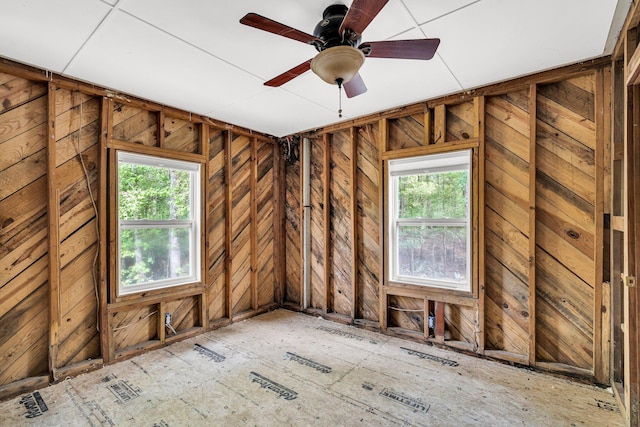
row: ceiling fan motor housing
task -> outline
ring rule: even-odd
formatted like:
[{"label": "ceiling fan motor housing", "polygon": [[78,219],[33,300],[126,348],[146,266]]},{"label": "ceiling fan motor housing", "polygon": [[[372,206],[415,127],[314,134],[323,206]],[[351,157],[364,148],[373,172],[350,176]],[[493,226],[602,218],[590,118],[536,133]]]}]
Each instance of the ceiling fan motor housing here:
[{"label": "ceiling fan motor housing", "polygon": [[312,35],[255,13],[249,13],[240,19],[240,23],[277,35],[314,46],[319,53],[312,59],[304,62],[264,83],[267,87],[278,87],[310,70],[326,82],[344,89],[349,98],[366,92],[367,88],[359,72],[366,57],[383,58],[428,60],[433,57],[439,44],[439,39],[418,39],[375,41],[361,44],[361,35],[390,0],[353,0],[350,7],[337,3],[329,6],[324,10],[322,19],[316,26]]},{"label": "ceiling fan motor housing", "polygon": [[360,43],[360,38],[353,40],[348,37],[343,37],[339,30],[342,22],[348,10],[348,7],[342,4],[333,4],[335,5],[328,6],[323,13],[323,18],[316,26],[313,33],[314,36],[324,41],[324,45],[316,44],[316,49],[321,52],[326,49],[340,45],[355,47]]}]

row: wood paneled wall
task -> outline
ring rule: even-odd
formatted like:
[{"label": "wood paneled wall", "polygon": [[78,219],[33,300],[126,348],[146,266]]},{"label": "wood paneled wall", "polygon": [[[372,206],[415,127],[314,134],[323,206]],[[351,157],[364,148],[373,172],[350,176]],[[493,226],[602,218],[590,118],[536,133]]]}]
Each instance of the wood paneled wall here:
[{"label": "wood paneled wall", "polygon": [[0,250],[0,364],[0,384],[19,383],[30,377],[32,384],[44,384],[48,382],[49,308],[48,253],[48,212],[47,144],[48,100],[46,83],[34,82],[6,73],[0,73],[0,83],[1,98],[0,117],[3,123],[0,127]]},{"label": "wood paneled wall", "polygon": [[[304,136],[311,138],[311,307],[307,310],[343,322],[521,364],[588,378],[608,384],[609,327],[608,288],[603,277],[603,218],[609,207],[602,184],[609,178],[603,159],[610,143],[610,62],[605,59],[560,69],[354,121],[335,125]],[[451,292],[399,283],[388,283],[385,259],[386,160],[464,148],[473,150],[473,292],[467,293]],[[302,291],[301,163],[287,165],[286,232],[287,272],[286,304],[300,308]],[[436,325],[430,329],[427,317],[432,316]]]},{"label": "wood paneled wall", "polygon": [[[473,352],[485,356],[590,378],[605,384],[608,380],[608,310],[602,308],[609,295],[603,280],[603,217],[608,208],[603,182],[609,179],[603,160],[608,143],[610,73],[607,59],[565,68],[333,126],[305,136],[311,138],[311,241],[309,313],[387,333]],[[120,98],[101,90],[4,61],[0,62],[0,338],[0,399],[260,313],[277,306],[302,307],[303,255],[301,163],[285,164],[274,141],[254,132],[143,101]],[[158,154],[201,162],[204,172],[203,283],[145,294],[120,297],[116,296],[108,250],[114,238],[108,219],[114,190],[109,168],[116,149]],[[473,293],[459,294],[388,282],[385,264],[385,162],[390,159],[464,148],[473,150]],[[165,312],[171,312],[176,335],[163,328]]]},{"label": "wood paneled wall", "polygon": [[[277,251],[284,251],[278,235],[282,203],[278,174],[281,169],[279,149],[271,138],[251,131],[143,101],[115,96],[111,93],[3,60],[0,64],[0,268],[0,399],[91,369],[278,307],[283,275],[276,266]],[[114,265],[115,224],[113,167],[117,149],[201,162],[203,174],[202,281],[196,284],[125,296],[116,295]],[[169,311],[176,334],[164,327],[164,316]]]}]

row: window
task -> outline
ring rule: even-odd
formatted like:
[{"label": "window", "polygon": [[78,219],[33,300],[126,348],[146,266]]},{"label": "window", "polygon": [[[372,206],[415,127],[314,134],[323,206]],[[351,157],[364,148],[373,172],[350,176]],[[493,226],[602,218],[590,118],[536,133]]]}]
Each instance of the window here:
[{"label": "window", "polygon": [[117,172],[118,192],[118,290],[120,295],[200,281],[200,164],[130,153],[118,152],[118,167]]},{"label": "window", "polygon": [[470,167],[471,161],[471,150],[393,160],[389,161],[389,250],[390,281],[457,290],[471,291]]}]

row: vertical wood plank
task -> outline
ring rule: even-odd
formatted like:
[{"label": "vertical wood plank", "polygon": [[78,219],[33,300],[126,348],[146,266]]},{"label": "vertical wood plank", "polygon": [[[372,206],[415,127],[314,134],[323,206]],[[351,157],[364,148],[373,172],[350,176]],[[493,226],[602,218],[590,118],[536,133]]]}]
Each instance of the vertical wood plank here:
[{"label": "vertical wood plank", "polygon": [[[615,112],[614,103],[614,64],[612,67],[604,69],[604,103],[605,113],[604,124],[603,171],[604,175],[603,192],[603,215],[608,215],[612,220],[613,210],[613,163],[614,129]],[[608,259],[603,257],[603,263],[608,265],[608,273],[603,273],[602,305],[602,349],[603,355],[602,370],[605,377],[603,382],[612,384],[613,373],[612,369],[613,353],[613,331],[614,327],[612,321],[612,281],[613,260],[612,255],[613,235],[610,222],[605,241],[608,251]]]},{"label": "vertical wood plank", "polygon": [[158,338],[161,343],[165,343],[167,336],[167,329],[165,323],[166,303],[162,300],[157,306],[158,315],[157,318],[157,322]]},{"label": "vertical wood plank", "polygon": [[[611,155],[610,153],[612,187],[609,202],[611,214],[611,224],[610,241],[611,245],[610,258],[610,269],[611,303],[608,307],[611,311],[610,315],[612,319],[611,344],[612,351],[610,360],[611,380],[615,396],[620,399],[617,386],[620,382],[623,371],[622,364],[622,357],[624,346],[621,327],[622,319],[621,313],[623,308],[622,300],[623,294],[619,287],[621,276],[621,260],[622,254],[619,248],[620,232],[624,231],[623,210],[621,202],[624,180],[622,164],[624,160],[624,147],[626,111],[626,89],[623,84],[624,74],[623,60],[614,61],[613,72],[612,136]],[[620,404],[620,409],[625,413],[624,405]]]},{"label": "vertical wood plank", "polygon": [[379,274],[379,315],[380,327],[383,332],[387,331],[388,322],[387,299],[385,288],[387,281],[389,264],[388,259],[386,242],[388,237],[386,233],[389,227],[387,193],[388,195],[388,189],[387,175],[385,169],[385,163],[383,159],[389,143],[388,121],[385,117],[379,120],[379,135],[380,140],[378,142],[380,151],[380,155],[378,159],[378,181],[381,185],[379,193],[379,216],[382,227],[379,234],[379,244],[380,248],[379,255],[379,265],[383,266]]},{"label": "vertical wood plank", "polygon": [[208,187],[210,172],[209,163],[209,126],[204,124],[200,124],[200,141],[200,152],[205,160],[201,172],[201,241],[201,279],[203,286],[203,291],[199,299],[200,305],[199,309],[201,325],[206,329],[209,324],[209,305],[207,288],[210,282],[208,275],[209,270],[208,265],[209,244],[208,239],[209,222],[208,207],[208,200],[207,195],[209,194]]},{"label": "vertical wood plank", "polygon": [[485,349],[485,285],[486,281],[485,270],[485,212],[485,98],[483,96],[474,98],[475,113],[474,132],[479,141],[477,153],[474,157],[476,161],[474,165],[478,171],[474,175],[474,190],[473,194],[477,194],[474,204],[474,219],[473,226],[476,231],[477,240],[474,245],[477,256],[477,262],[474,262],[473,274],[472,277],[477,278],[478,284],[477,289],[474,285],[474,294],[478,297],[477,326],[477,352],[483,354]]},{"label": "vertical wood plank", "polygon": [[107,240],[107,225],[108,193],[107,195],[108,181],[107,171],[108,157],[107,142],[111,134],[112,122],[112,111],[109,98],[103,97],[101,103],[101,129],[99,142],[100,146],[99,153],[99,194],[98,205],[99,217],[98,215],[99,241],[98,279],[99,293],[99,314],[100,318],[99,325],[101,354],[105,363],[109,363],[109,349],[110,343],[108,340],[109,334],[105,332],[108,330],[107,302],[107,274],[108,270],[107,259],[107,253],[108,249]]},{"label": "vertical wood plank", "polygon": [[442,143],[446,142],[446,109],[445,105],[441,104],[435,107],[434,120],[434,144]]},{"label": "vertical wood plank", "polygon": [[60,252],[59,231],[60,227],[59,220],[60,213],[59,194],[56,184],[56,144],[55,125],[56,113],[55,109],[56,99],[56,87],[54,83],[48,82],[48,93],[47,148],[48,201],[48,222],[49,244],[48,252],[49,256],[49,353],[49,371],[53,379],[57,381],[57,362],[58,334],[60,319]]},{"label": "vertical wood plank", "polygon": [[257,240],[257,226],[258,222],[257,205],[257,194],[256,185],[258,173],[257,170],[258,165],[257,144],[257,138],[253,137],[251,140],[251,165],[250,178],[251,218],[250,222],[251,248],[251,301],[252,309],[256,311],[259,307],[258,298],[258,270],[257,249],[258,245]]},{"label": "vertical wood plank", "polygon": [[[118,209],[117,204],[118,200],[117,175],[117,165],[116,150],[111,149],[107,151],[108,157],[108,164],[112,166],[108,169],[109,207],[109,253],[109,302],[115,301],[117,296],[117,285],[118,281],[117,272],[117,224],[117,219]],[[108,98],[108,128],[107,143],[111,142],[113,134],[113,116],[114,104],[113,99]],[[114,352],[114,347],[112,339],[112,324],[109,328],[110,357],[109,360],[113,360]]]},{"label": "vertical wood plank", "polygon": [[436,301],[435,304],[435,332],[434,330],[436,341],[440,342],[444,342],[445,338],[445,306],[444,302]]},{"label": "vertical wood plank", "polygon": [[432,144],[432,134],[433,130],[432,121],[432,116],[431,109],[426,108],[424,115],[424,146],[428,146],[428,145]]},{"label": "vertical wood plank", "polygon": [[424,323],[423,321],[424,326],[423,328],[424,332],[424,336],[425,342],[429,337],[429,316],[430,310],[429,312],[430,301],[429,299],[425,297],[424,300],[423,304],[424,316]]},{"label": "vertical wood plank", "polygon": [[379,315],[380,323],[380,327],[382,332],[387,332],[388,322],[388,308],[387,310],[388,302],[388,297],[387,292],[385,287],[382,287],[380,291],[381,298],[380,299],[380,303],[381,311]]},{"label": "vertical wood plank", "polygon": [[483,138],[484,124],[484,96],[478,96],[473,98],[474,110],[473,137],[477,138]]},{"label": "vertical wood plank", "polygon": [[[637,94],[638,90],[633,87],[627,87],[625,91],[625,120],[626,128],[624,138],[625,176],[624,182],[623,201],[625,228],[623,237],[624,255],[624,276],[633,274],[635,267],[635,259],[634,242],[631,236],[635,229],[633,219],[634,209],[631,197],[633,191],[635,171],[634,167],[633,144],[638,128],[637,106],[635,102],[638,98]],[[623,321],[624,341],[623,360],[624,372],[623,376],[625,408],[628,416],[633,417],[633,411],[631,407],[632,397],[631,376],[633,372],[631,365],[632,361],[630,354],[633,344],[629,331],[630,315],[633,311],[633,303],[630,299],[632,292],[631,288],[625,286],[623,290],[624,295],[623,302]],[[630,44],[628,35],[625,39],[625,44]]]},{"label": "vertical wood plank", "polygon": [[358,252],[359,243],[357,230],[358,226],[357,185],[357,141],[358,135],[355,127],[353,125],[350,129],[350,142],[351,146],[350,161],[350,215],[351,219],[350,230],[350,237],[352,250],[351,253],[352,274],[351,281],[352,292],[351,315],[351,320],[356,319],[358,303],[358,269],[359,265]]},{"label": "vertical wood plank", "polygon": [[536,364],[536,261],[535,257],[536,251],[536,155],[537,107],[537,85],[531,84],[529,90],[529,193],[528,197],[529,215],[529,265],[528,269],[529,303],[529,340],[528,363],[533,366]]},{"label": "vertical wood plank", "polygon": [[231,283],[232,261],[233,258],[231,237],[232,233],[232,183],[232,152],[231,147],[233,136],[231,131],[227,131],[225,137],[226,137],[225,146],[225,202],[226,206],[225,225],[225,251],[226,255],[225,268],[227,273],[225,276],[225,288],[226,310],[227,317],[231,319],[233,314],[232,295],[232,281]]},{"label": "vertical wood plank", "polygon": [[330,230],[331,222],[331,216],[330,201],[331,189],[330,185],[331,177],[331,138],[329,134],[325,133],[323,137],[324,156],[323,161],[322,178],[324,189],[323,195],[324,217],[324,252],[323,256],[324,262],[324,275],[325,297],[324,313],[326,314],[332,311],[331,290],[332,283],[331,282],[331,234]]},{"label": "vertical wood plank", "polygon": [[606,68],[602,70],[604,79],[602,88],[603,90],[603,112],[604,116],[602,125],[604,142],[603,147],[603,172],[604,176],[603,189],[603,214],[611,214],[612,200],[612,165],[613,121],[613,77],[611,68]]},{"label": "vertical wood plank", "polygon": [[[118,281],[116,264],[117,256],[117,181],[117,159],[115,150],[107,150],[109,164],[114,166],[109,171],[109,194],[114,196],[110,197],[109,210],[109,275],[110,281],[109,294],[110,302],[115,301],[117,293],[117,285]],[[104,313],[107,318],[107,332],[108,336],[106,340],[109,345],[108,350],[107,360],[114,361],[115,357],[114,326],[108,317],[108,313]],[[113,107],[113,100],[109,98],[109,116],[112,117]],[[108,125],[112,124],[111,118]]]},{"label": "vertical wood plank", "polygon": [[304,263],[309,262],[305,253],[305,249],[304,245],[305,239],[305,217],[304,194],[304,188],[306,184],[304,181],[304,162],[303,160],[305,155],[304,150],[305,145],[302,138],[299,139],[299,146],[298,175],[300,178],[299,192],[298,199],[300,201],[298,209],[299,220],[298,238],[300,243],[299,248],[299,259],[302,261],[298,267],[299,271],[299,282],[298,286],[300,298],[300,309],[305,308],[306,300],[310,301],[310,297],[305,295],[305,286]]},{"label": "vertical wood plank", "polygon": [[[635,88],[624,86],[624,125],[625,125],[623,146],[624,168],[622,203],[624,223],[623,246],[623,275],[633,274],[635,261],[635,253],[632,249],[633,241],[630,236],[634,229],[633,216],[634,211],[630,199],[630,195],[633,191],[634,175],[633,155],[632,146],[634,142],[634,133],[637,129],[638,121],[634,109],[638,109],[638,104],[633,104],[637,99]],[[629,301],[633,293],[629,287],[623,287],[623,322],[622,326],[623,336],[623,364],[624,404],[628,425],[638,425],[637,412],[631,408],[632,396],[631,377],[632,371],[630,363],[634,360],[630,356],[632,342],[628,333],[630,320],[629,314],[633,312],[633,303]],[[635,28],[627,32],[624,41],[625,62],[624,73],[626,82],[627,69],[626,65],[635,50],[637,38],[637,32]]]},{"label": "vertical wood plank", "polygon": [[593,257],[595,274],[594,288],[593,319],[594,323],[593,328],[593,357],[594,375],[597,381],[605,383],[609,374],[603,371],[603,359],[607,358],[602,353],[603,348],[602,337],[602,299],[604,231],[604,201],[603,197],[604,191],[604,158],[605,144],[604,112],[605,104],[604,93],[609,89],[605,87],[605,81],[603,70],[601,69],[596,72],[595,79],[596,84],[595,99],[596,148],[595,153],[595,206],[594,219],[595,217],[594,253]]},{"label": "vertical wood plank", "polygon": [[275,301],[279,304],[283,304],[286,270],[286,258],[283,254],[285,253],[285,228],[283,208],[286,200],[285,191],[285,173],[284,160],[281,151],[278,146],[274,146],[274,180],[273,184],[275,197],[274,204],[274,222],[275,226],[274,241],[274,262],[276,282],[275,293]]},{"label": "vertical wood plank", "polygon": [[603,379],[596,378],[597,382],[605,384],[611,383],[610,378],[612,377],[611,372],[611,361],[610,357],[612,348],[611,347],[612,332],[611,323],[611,287],[610,282],[603,282],[602,295],[602,365],[602,373]]},{"label": "vertical wood plank", "polygon": [[[385,231],[385,208],[386,190],[384,164],[382,153],[382,145],[387,143],[388,131],[382,128],[382,124],[383,120],[379,120],[379,134],[377,144],[379,149],[378,162],[378,221],[379,227],[378,248],[378,263],[379,267],[378,274],[378,297],[379,301],[378,314],[379,324],[382,325],[381,312],[382,303],[387,304],[382,301],[385,276],[387,271],[385,265],[385,244],[386,240]],[[372,140],[371,144],[376,144]]]},{"label": "vertical wood plank", "polygon": [[382,158],[387,151],[389,151],[389,147],[388,143],[389,139],[389,122],[387,118],[381,118],[379,121],[379,125],[380,139],[379,143],[380,157]]},{"label": "vertical wood plank", "polygon": [[161,149],[165,147],[165,122],[166,116],[164,110],[162,110],[157,113],[158,126],[157,124],[157,137],[158,145]]}]

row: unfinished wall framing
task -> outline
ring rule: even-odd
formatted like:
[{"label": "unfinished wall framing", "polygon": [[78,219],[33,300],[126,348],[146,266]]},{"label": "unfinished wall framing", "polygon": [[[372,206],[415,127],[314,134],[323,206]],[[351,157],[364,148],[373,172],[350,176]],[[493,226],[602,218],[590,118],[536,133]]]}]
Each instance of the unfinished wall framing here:
[{"label": "unfinished wall framing", "polygon": [[[493,358],[583,377],[602,383],[609,383],[609,288],[606,281],[604,216],[611,210],[608,195],[611,98],[610,60],[605,58],[336,125],[306,135],[311,141],[310,285],[307,312],[373,330],[460,349]],[[276,306],[303,309],[303,189],[301,163],[285,163],[277,146],[269,137],[206,118],[114,94],[2,60],[0,70],[0,302],[0,399],[261,313]],[[196,161],[203,165],[203,280],[193,285],[119,297],[113,287],[113,189],[112,168],[116,149]],[[392,159],[459,149],[473,149],[473,285],[471,293],[449,292],[388,281],[386,270],[386,161]],[[163,326],[166,312],[171,312],[175,334]]]},{"label": "unfinished wall framing", "polygon": [[[306,311],[388,333],[448,346],[511,362],[583,377],[602,383],[609,383],[609,288],[604,275],[604,215],[609,209],[603,183],[610,179],[604,158],[610,147],[610,62],[606,59],[560,69],[346,123],[334,125],[304,136],[311,138],[311,216],[312,248],[311,307]],[[473,149],[473,290],[470,294],[389,282],[385,254],[386,160],[458,149]],[[287,165],[286,232],[287,269],[285,303],[301,308],[302,281],[298,261],[302,260],[300,220],[301,164]],[[427,320],[430,314],[435,318],[432,328]]]},{"label": "unfinished wall framing", "polygon": [[612,329],[610,338],[612,342],[611,367],[612,387],[620,408],[625,416],[628,425],[638,425],[640,421],[640,374],[638,352],[640,340],[640,294],[632,279],[640,277],[639,249],[640,245],[640,235],[638,226],[640,219],[638,172],[640,165],[639,134],[640,115],[640,9],[636,3],[631,6],[612,55],[612,77],[613,83],[612,106],[613,115],[612,128],[612,138],[608,161],[612,177],[611,184],[604,190],[610,192],[610,220],[606,225],[608,232],[605,236],[611,247],[610,259],[605,259],[605,266],[610,272],[612,311]]},{"label": "unfinished wall framing", "polygon": [[[274,261],[281,241],[277,235],[281,204],[277,173],[281,170],[279,150],[271,138],[254,132],[159,105],[120,96],[3,60],[0,69],[0,215],[0,399],[161,346],[278,307],[280,273]],[[114,160],[117,149],[199,162],[203,172],[202,245],[202,281],[195,284],[118,297],[114,284]],[[170,312],[175,333],[165,327],[163,318]]]}]

